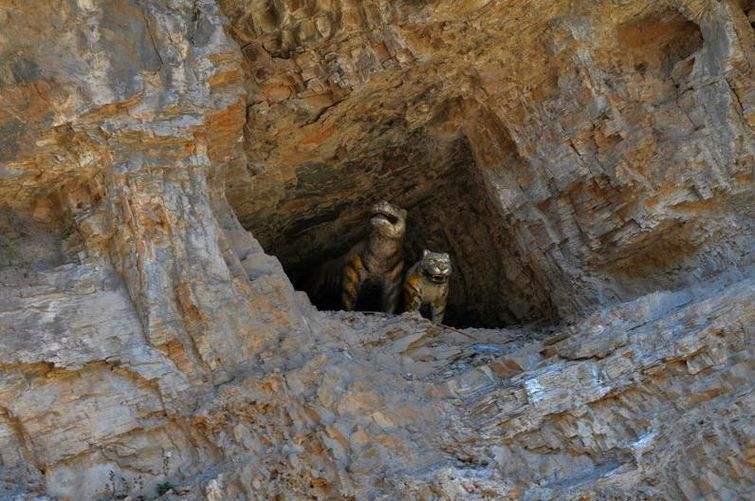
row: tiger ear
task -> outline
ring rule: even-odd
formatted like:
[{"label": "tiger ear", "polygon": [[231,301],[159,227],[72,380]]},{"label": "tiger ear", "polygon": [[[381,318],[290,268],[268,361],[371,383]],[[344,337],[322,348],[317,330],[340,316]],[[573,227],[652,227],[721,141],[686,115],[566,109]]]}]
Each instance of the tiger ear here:
[{"label": "tiger ear", "polygon": [[430,254],[430,251],[428,249],[424,249],[423,252],[423,258],[427,258]]},{"label": "tiger ear", "polygon": [[448,253],[443,253],[442,256],[443,259],[446,260],[450,261],[450,254]]}]

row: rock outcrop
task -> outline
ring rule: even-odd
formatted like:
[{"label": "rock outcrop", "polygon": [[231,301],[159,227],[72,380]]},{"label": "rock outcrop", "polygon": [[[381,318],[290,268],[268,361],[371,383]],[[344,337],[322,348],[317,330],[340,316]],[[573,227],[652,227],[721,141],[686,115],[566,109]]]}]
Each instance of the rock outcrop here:
[{"label": "rock outcrop", "polygon": [[[0,1],[0,497],[75,499],[181,497],[192,499],[286,498],[745,498],[752,491],[753,335],[755,290],[752,274],[755,95],[752,85],[755,10],[750,2],[733,0],[423,1],[82,0]],[[426,247],[451,253],[455,268],[447,319],[453,327],[438,326],[411,314],[319,312],[296,286],[303,273],[364,237],[362,221],[373,200],[387,199],[408,209],[407,257],[410,262]]]}]

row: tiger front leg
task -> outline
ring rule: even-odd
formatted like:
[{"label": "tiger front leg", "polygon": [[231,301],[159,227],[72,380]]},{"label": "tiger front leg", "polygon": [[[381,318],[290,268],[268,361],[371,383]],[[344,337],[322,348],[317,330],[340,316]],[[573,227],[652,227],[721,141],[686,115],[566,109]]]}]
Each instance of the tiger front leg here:
[{"label": "tiger front leg", "polygon": [[411,283],[406,285],[404,293],[405,299],[405,311],[410,312],[419,311],[422,306],[422,300],[420,295],[411,287]]},{"label": "tiger front leg", "polygon": [[387,313],[395,314],[398,309],[401,289],[399,281],[385,280],[382,285],[382,310]]},{"label": "tiger front leg", "polygon": [[342,309],[346,311],[352,311],[355,309],[360,289],[364,279],[360,270],[358,267],[351,266],[345,268],[343,273],[341,303]]},{"label": "tiger front leg", "polygon": [[437,305],[431,305],[430,311],[431,315],[431,321],[438,324],[442,323],[445,313],[445,303]]},{"label": "tiger front leg", "polygon": [[443,293],[441,297],[435,301],[430,305],[431,321],[438,324],[442,323],[445,314],[448,295],[448,289],[446,288]]}]

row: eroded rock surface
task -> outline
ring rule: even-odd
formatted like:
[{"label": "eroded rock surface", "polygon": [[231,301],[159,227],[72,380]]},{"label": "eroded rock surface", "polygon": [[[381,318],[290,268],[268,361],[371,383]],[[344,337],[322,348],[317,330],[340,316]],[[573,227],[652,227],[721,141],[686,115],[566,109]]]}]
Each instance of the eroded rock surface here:
[{"label": "eroded rock surface", "polygon": [[233,35],[242,46],[247,77],[246,168],[229,176],[228,195],[241,221],[293,274],[358,237],[359,224],[370,201],[384,197],[408,207],[417,239],[409,244],[410,262],[419,257],[422,241],[452,253],[459,270],[449,311],[465,324],[502,326],[517,321],[568,316],[663,288],[678,288],[746,263],[752,244],[752,205],[749,200],[753,166],[752,30],[747,17],[750,7],[742,2],[675,1],[521,2],[429,1],[256,2],[223,0]]},{"label": "eroded rock surface", "polygon": [[[531,2],[427,1],[76,0],[28,2],[0,1],[0,497],[78,499],[180,497],[192,499],[317,498],[744,498],[752,491],[753,335],[752,221],[753,119],[753,8],[749,2],[728,0]],[[385,197],[409,209],[408,260],[427,247],[450,252],[456,268],[448,320],[463,329],[434,325],[413,315],[318,312],[292,284],[304,270],[344,250],[364,235],[363,217],[371,202]]]}]

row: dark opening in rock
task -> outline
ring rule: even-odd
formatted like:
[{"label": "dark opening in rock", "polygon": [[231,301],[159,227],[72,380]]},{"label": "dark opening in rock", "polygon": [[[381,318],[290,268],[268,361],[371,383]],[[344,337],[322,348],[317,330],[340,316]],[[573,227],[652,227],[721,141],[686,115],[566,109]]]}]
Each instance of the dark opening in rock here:
[{"label": "dark opening in rock", "polygon": [[[72,224],[65,224],[57,221],[35,219],[32,215],[14,211],[7,208],[0,208],[0,285],[9,286],[29,283],[29,279],[39,273],[69,263],[77,262],[76,250],[78,235],[74,233]],[[45,206],[40,204],[39,216]]]},{"label": "dark opening in rock", "polygon": [[698,25],[686,19],[676,10],[665,10],[652,13],[640,19],[620,25],[617,32],[617,37],[627,59],[634,61],[635,69],[644,75],[649,71],[659,78],[664,79],[668,78],[672,75],[677,64],[686,60],[696,53],[703,45],[704,40]]},{"label": "dark opening in rock", "polygon": [[[267,252],[278,257],[295,286],[305,290],[306,277],[318,266],[343,254],[369,232],[369,209],[375,201],[387,200],[408,210],[405,248],[407,268],[419,259],[424,249],[450,253],[454,269],[445,323],[454,326],[501,326],[539,319],[553,320],[555,316],[546,293],[533,285],[535,281],[527,263],[519,254],[510,231],[487,195],[467,139],[460,137],[452,141],[441,141],[419,134],[406,142],[409,146],[388,148],[371,157],[339,165],[309,164],[298,168],[295,182],[288,185],[275,210],[241,218],[242,222],[260,241]],[[357,309],[377,310],[381,301],[375,291],[365,290]],[[311,301],[322,310],[338,308],[338,298],[312,295]]]}]

